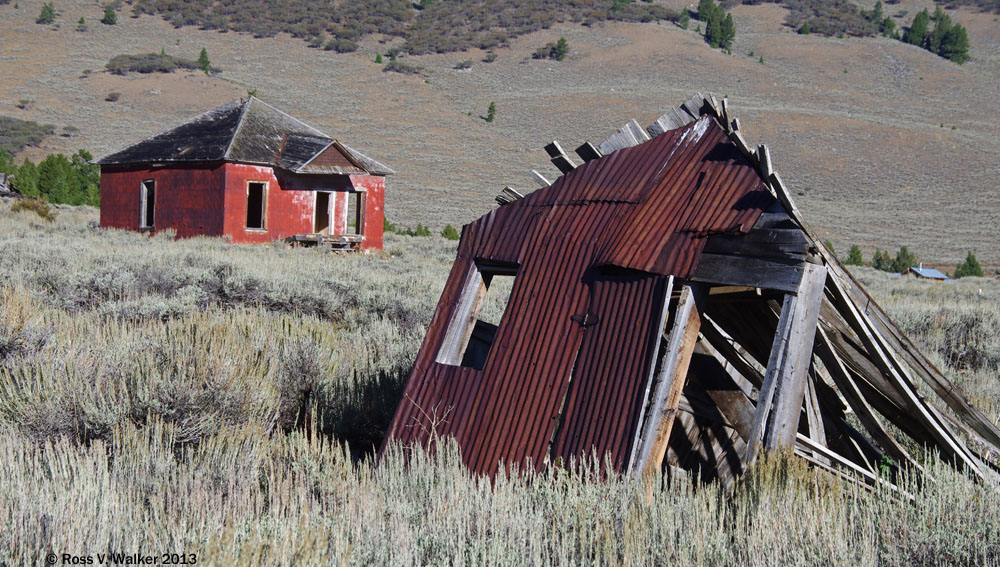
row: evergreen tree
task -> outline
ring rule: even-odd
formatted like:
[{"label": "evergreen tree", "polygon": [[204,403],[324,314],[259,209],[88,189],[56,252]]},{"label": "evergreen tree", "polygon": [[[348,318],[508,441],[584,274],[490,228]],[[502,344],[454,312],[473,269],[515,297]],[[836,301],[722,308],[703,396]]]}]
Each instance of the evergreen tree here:
[{"label": "evergreen tree", "polygon": [[117,25],[117,15],[113,8],[110,5],[105,7],[104,15],[101,21],[102,24],[109,25]]},{"label": "evergreen tree", "polygon": [[856,245],[852,245],[849,251],[849,254],[845,262],[846,265],[863,265],[863,259],[861,249]]},{"label": "evergreen tree", "polygon": [[719,48],[722,36],[721,23],[718,18],[712,18],[707,21],[706,25],[705,38],[706,40],[712,48]]},{"label": "evergreen tree", "polygon": [[896,35],[895,26],[895,22],[890,16],[886,16],[879,25],[880,32],[884,37],[894,38]]},{"label": "evergreen tree", "polygon": [[890,272],[892,271],[893,263],[892,259],[886,251],[879,250],[877,249],[873,256],[871,264],[872,267],[878,270]]},{"label": "evergreen tree", "polygon": [[209,74],[211,69],[211,65],[205,48],[203,47],[197,60],[197,64],[200,69],[207,74]]},{"label": "evergreen tree", "polygon": [[13,174],[17,171],[17,167],[11,155],[8,151],[0,147],[0,173],[5,174]]},{"label": "evergreen tree", "polygon": [[902,272],[917,264],[917,260],[914,254],[911,253],[906,246],[902,246],[896,256],[892,263],[892,272]]},{"label": "evergreen tree", "polygon": [[805,21],[800,28],[798,33],[804,35],[809,35],[810,33],[810,29],[808,21]]},{"label": "evergreen tree", "polygon": [[556,44],[554,49],[552,53],[554,59],[558,61],[563,61],[568,53],[569,50],[568,43],[565,37],[560,37]]},{"label": "evergreen tree", "polygon": [[879,0],[876,4],[873,10],[870,14],[869,20],[877,23],[882,21],[885,16],[881,0]]},{"label": "evergreen tree", "polygon": [[726,17],[720,20],[720,38],[719,45],[725,49],[731,49],[735,36],[735,25],[731,14],[727,12]]},{"label": "evergreen tree", "polygon": [[969,59],[968,51],[969,43],[968,36],[966,30],[963,26],[957,24],[952,26],[944,38],[940,48],[939,55],[956,63],[961,64]]},{"label": "evergreen tree", "polygon": [[493,122],[495,118],[496,108],[495,102],[491,101],[490,105],[489,105],[486,118],[485,117],[486,122]]},{"label": "evergreen tree", "polygon": [[904,42],[914,45],[922,46],[928,31],[930,21],[930,17],[926,8],[917,14],[903,37]]},{"label": "evergreen tree", "polygon": [[940,55],[941,47],[945,37],[951,28],[952,24],[949,16],[938,6],[932,18],[935,23],[933,30],[926,40],[925,48],[934,53]]},{"label": "evergreen tree", "polygon": [[51,3],[44,3],[37,19],[36,18],[36,23],[41,24],[50,24],[54,22],[55,18],[55,12],[53,4]]},{"label": "evergreen tree", "polygon": [[24,196],[37,198],[41,196],[38,186],[39,178],[37,168],[34,163],[26,159],[14,174],[13,186]]},{"label": "evergreen tree", "polygon": [[716,11],[718,7],[713,0],[699,0],[697,16],[699,21],[707,22],[714,18]]},{"label": "evergreen tree", "polygon": [[682,29],[687,30],[689,26],[690,18],[690,14],[688,9],[684,8],[681,13],[678,20],[678,24]]},{"label": "evergreen tree", "polygon": [[981,266],[972,252],[970,250],[964,263],[957,265],[955,272],[953,277],[956,279],[964,277],[983,277],[984,273]]}]

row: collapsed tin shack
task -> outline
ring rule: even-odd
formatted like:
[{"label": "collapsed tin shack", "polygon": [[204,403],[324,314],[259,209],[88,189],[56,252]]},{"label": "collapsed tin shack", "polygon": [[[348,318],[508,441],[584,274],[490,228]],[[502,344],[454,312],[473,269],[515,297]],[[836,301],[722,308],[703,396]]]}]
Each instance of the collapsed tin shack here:
[{"label": "collapsed tin shack", "polygon": [[[435,436],[454,436],[470,469],[492,477],[501,466],[542,467],[546,462],[600,455],[618,472],[659,472],[666,464],[730,483],[755,461],[763,448],[787,447],[817,467],[876,483],[886,467],[918,466],[901,435],[937,449],[946,459],[980,477],[997,477],[1000,433],[910,342],[807,227],[771,162],[766,146],[749,147],[725,101],[697,95],[644,129],[632,121],[599,146],[586,143],[575,151],[585,162],[578,166],[555,141],[545,148],[564,175],[545,187],[524,197],[507,187],[497,199],[502,206],[464,227],[457,256],[385,441],[427,446]],[[509,288],[509,297],[492,300],[490,291]]]}]

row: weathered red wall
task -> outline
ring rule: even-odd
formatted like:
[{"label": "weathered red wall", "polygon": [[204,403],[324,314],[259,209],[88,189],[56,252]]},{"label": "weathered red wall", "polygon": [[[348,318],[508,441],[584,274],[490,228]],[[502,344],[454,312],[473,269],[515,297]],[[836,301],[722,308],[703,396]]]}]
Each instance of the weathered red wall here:
[{"label": "weathered red wall", "polygon": [[[334,230],[346,230],[347,191],[366,190],[365,237],[361,247],[381,250],[383,242],[384,177],[364,175],[293,175],[264,166],[230,163],[218,164],[182,164],[153,169],[143,166],[103,166],[101,177],[101,226],[138,230],[140,215],[140,191],[142,180],[156,180],[155,229],[174,228],[178,237],[202,235],[225,236],[233,242],[244,243],[266,242],[313,232],[316,190],[334,191],[330,201],[335,204],[331,217]],[[247,199],[247,184],[250,180],[268,183],[265,230],[246,229]]]},{"label": "weathered red wall", "polygon": [[141,189],[142,181],[152,179],[156,182],[154,219],[155,229],[171,228],[176,230],[178,238],[200,235],[221,235],[223,231],[223,195],[224,163],[204,163],[199,164],[181,164],[160,168],[150,168],[146,166],[103,166],[101,174],[101,192],[100,225],[106,227],[139,230]]},{"label": "weathered red wall", "polygon": [[365,227],[365,238],[360,247],[370,249],[382,249],[383,243],[384,202],[385,177],[366,175],[351,175],[350,180],[353,187],[358,190],[366,190]]}]

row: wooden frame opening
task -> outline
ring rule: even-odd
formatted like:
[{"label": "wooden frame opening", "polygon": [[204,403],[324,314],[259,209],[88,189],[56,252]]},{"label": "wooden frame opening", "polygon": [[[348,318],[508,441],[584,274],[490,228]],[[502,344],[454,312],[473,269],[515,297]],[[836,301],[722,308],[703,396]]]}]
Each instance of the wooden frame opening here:
[{"label": "wooden frame opening", "polygon": [[457,305],[454,311],[436,360],[439,363],[482,370],[508,306],[518,268],[517,264],[477,261],[470,268]]},{"label": "wooden frame opening", "polygon": [[266,217],[267,187],[267,182],[255,181],[248,181],[247,186],[247,204],[246,227],[249,230],[266,230],[266,226],[265,221]]},{"label": "wooden frame opening", "polygon": [[364,228],[366,201],[367,192],[363,191],[349,193],[347,201],[347,221],[345,234],[352,235],[364,235]]},{"label": "wooden frame opening", "polygon": [[143,180],[140,189],[140,220],[139,224],[140,230],[154,230],[155,224],[155,180]]},{"label": "wooden frame opening", "polygon": [[317,234],[323,234],[325,235],[330,233],[330,192],[317,191],[316,196],[314,212],[314,223],[313,232]]}]

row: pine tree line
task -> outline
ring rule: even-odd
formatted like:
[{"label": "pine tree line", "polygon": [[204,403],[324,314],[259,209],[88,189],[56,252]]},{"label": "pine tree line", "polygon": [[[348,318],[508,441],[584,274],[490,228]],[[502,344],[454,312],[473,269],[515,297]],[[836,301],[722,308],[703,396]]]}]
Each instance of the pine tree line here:
[{"label": "pine tree line", "polygon": [[[951,61],[961,64],[969,59],[968,51],[969,41],[966,29],[961,25],[952,23],[949,16],[938,6],[932,16],[926,8],[916,14],[912,23],[900,39],[907,43],[921,47]],[[935,23],[931,29],[931,22]]]},{"label": "pine tree line", "polygon": [[0,150],[0,172],[12,175],[12,184],[23,196],[41,199],[53,203],[99,206],[100,166],[90,163],[94,157],[88,152],[82,149],[68,158],[62,154],[50,154],[37,165],[26,159],[20,166],[16,165],[10,154],[4,150]]},{"label": "pine tree line", "polygon": [[[894,258],[887,252],[877,248],[869,265],[878,270],[896,273],[902,272],[918,264],[917,258],[906,246],[902,246]],[[969,251],[965,261],[957,265],[952,277],[956,279],[964,277],[983,277],[984,273],[981,266],[973,253]],[[865,265],[860,247],[853,245],[844,264],[861,266]]]}]

